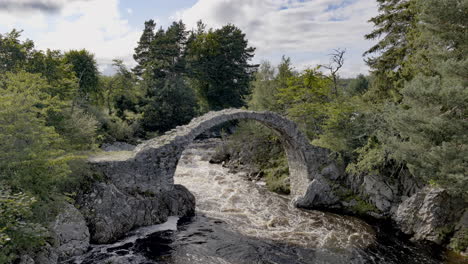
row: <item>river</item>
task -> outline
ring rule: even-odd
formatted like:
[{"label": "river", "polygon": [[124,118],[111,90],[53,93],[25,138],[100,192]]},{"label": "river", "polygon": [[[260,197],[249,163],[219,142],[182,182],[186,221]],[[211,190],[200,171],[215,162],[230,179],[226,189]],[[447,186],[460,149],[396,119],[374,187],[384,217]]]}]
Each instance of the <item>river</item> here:
[{"label": "river", "polygon": [[111,245],[94,246],[88,254],[65,262],[86,264],[95,263],[146,263],[189,264],[249,264],[253,263],[290,264],[312,264],[331,263],[356,264],[360,263],[423,264],[442,263],[439,249],[413,244],[383,225],[369,224],[358,218],[317,211],[300,210],[292,206],[288,197],[269,192],[262,182],[251,182],[241,173],[230,173],[228,169],[218,164],[209,164],[209,158],[215,150],[216,141],[197,141],[185,151],[179,163],[176,173],[175,182],[186,186],[195,196],[197,200],[196,216],[189,218],[170,217],[166,223],[136,230],[123,240]]}]

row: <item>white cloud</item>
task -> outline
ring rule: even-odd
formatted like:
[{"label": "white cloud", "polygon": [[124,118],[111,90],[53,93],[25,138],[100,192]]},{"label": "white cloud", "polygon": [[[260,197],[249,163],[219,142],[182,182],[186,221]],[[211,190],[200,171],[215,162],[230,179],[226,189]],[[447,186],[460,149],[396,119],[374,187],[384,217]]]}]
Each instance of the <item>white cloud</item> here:
[{"label": "white cloud", "polygon": [[[74,0],[62,5],[60,10],[55,14],[45,17],[42,11],[30,11],[20,10],[12,12],[10,11],[0,10],[0,25],[6,25],[7,29],[16,28],[24,29],[24,36],[33,40],[39,49],[58,49],[66,51],[72,49],[86,49],[95,54],[101,70],[105,68],[112,63],[112,59],[117,58],[123,59],[130,66],[134,64],[132,57],[133,51],[141,33],[139,29],[132,28],[127,21],[121,17],[118,5],[119,0]],[[53,0],[59,3],[60,0]]]},{"label": "white cloud", "polygon": [[199,0],[196,4],[190,8],[178,12],[175,17],[184,21],[192,28],[200,18],[210,26],[219,27],[228,23],[232,23],[239,27],[246,33],[251,45],[257,48],[257,60],[268,59],[276,61],[280,58],[272,58],[282,53],[291,56],[295,64],[304,65],[312,61],[323,64],[328,62],[327,54],[334,48],[347,48],[349,57],[354,61],[346,61],[342,73],[348,76],[368,71],[360,55],[372,44],[364,39],[364,35],[372,30],[372,26],[366,21],[377,13],[377,9],[375,0],[287,0]]}]

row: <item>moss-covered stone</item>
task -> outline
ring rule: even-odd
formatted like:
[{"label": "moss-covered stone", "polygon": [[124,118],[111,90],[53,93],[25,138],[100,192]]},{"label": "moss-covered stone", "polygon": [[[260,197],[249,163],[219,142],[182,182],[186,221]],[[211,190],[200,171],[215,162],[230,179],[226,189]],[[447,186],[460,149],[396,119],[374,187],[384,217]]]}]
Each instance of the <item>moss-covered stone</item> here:
[{"label": "moss-covered stone", "polygon": [[466,252],[468,249],[468,228],[462,228],[462,229],[455,233],[451,240],[450,239],[449,248],[450,248],[457,252]]}]

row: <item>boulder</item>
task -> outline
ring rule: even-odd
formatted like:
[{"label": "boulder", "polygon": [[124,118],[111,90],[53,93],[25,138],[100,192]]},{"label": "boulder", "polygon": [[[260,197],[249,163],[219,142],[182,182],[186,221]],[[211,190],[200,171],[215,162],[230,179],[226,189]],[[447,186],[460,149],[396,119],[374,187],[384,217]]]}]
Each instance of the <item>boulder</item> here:
[{"label": "boulder", "polygon": [[48,227],[51,237],[53,240],[52,244],[48,243],[39,250],[40,251],[29,253],[31,254],[21,256],[20,260],[20,264],[55,264],[62,260],[85,253],[88,249],[90,244],[90,234],[83,215],[72,205],[68,203],[64,203],[61,212],[56,216],[54,221],[50,223]]},{"label": "boulder", "polygon": [[91,241],[95,243],[111,243],[122,237],[129,231],[138,227],[158,224],[166,221],[168,216],[188,216],[194,214],[195,206],[195,197],[184,187],[180,185],[175,185],[173,190],[155,194],[151,193],[129,193],[119,189],[115,185],[108,183],[96,183],[91,192],[81,196],[79,202],[82,211],[88,223],[91,235]]},{"label": "boulder", "polygon": [[425,187],[401,203],[393,217],[393,219],[404,233],[411,235],[413,240],[424,240],[431,241],[437,244],[442,244],[447,238],[449,234],[453,232],[454,227],[460,218],[465,206],[464,202],[453,198],[442,188]]},{"label": "boulder", "polygon": [[362,188],[362,192],[366,194],[369,201],[377,207],[380,211],[385,212],[390,211],[392,204],[396,199],[395,195],[397,191],[397,186],[391,185],[382,179],[382,177],[377,175],[366,175],[363,179]]},{"label": "boulder", "polygon": [[301,198],[299,198],[294,202],[297,207],[302,208],[318,208],[316,209],[325,208],[332,208],[337,206],[340,199],[335,194],[329,183],[324,179],[320,177],[315,178],[317,179],[312,180],[308,187],[305,195]]},{"label": "boulder", "polygon": [[72,205],[68,203],[65,203],[62,212],[58,214],[54,222],[51,223],[49,227],[54,238],[57,252],[59,259],[64,259],[85,253],[89,249],[90,235],[86,222],[82,214]]}]

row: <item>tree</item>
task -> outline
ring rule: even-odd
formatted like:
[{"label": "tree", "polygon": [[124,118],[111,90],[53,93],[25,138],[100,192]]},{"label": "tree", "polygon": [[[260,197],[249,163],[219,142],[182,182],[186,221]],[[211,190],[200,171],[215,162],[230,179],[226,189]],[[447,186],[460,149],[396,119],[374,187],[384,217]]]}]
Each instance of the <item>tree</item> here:
[{"label": "tree", "polygon": [[134,50],[134,54],[133,57],[137,64],[132,70],[135,74],[140,77],[143,75],[146,65],[150,59],[150,48],[153,41],[155,37],[155,30],[156,24],[153,19],[146,21],[145,20],[144,29],[137,46]]},{"label": "tree", "polygon": [[[141,76],[141,85],[146,89],[146,99],[142,108],[143,110],[142,126],[149,131],[164,132],[176,126],[187,123],[195,114],[195,96],[191,88],[187,86],[185,78],[187,71],[185,62],[187,39],[188,33],[182,21],[175,22],[166,30],[160,29],[151,37],[152,41],[148,44],[147,53],[135,54],[145,64],[140,64],[143,73]],[[148,31],[152,28],[152,24],[147,24],[146,31]],[[142,35],[149,35],[149,32]],[[121,104],[125,103],[122,99]]]},{"label": "tree", "polygon": [[244,97],[249,93],[249,84],[258,65],[250,65],[249,62],[254,55],[255,49],[248,46],[248,42],[241,30],[232,25],[227,25],[221,28],[198,34],[194,40],[189,43],[188,48],[188,65],[191,79],[196,91],[202,111],[214,110],[218,110],[230,107],[241,107],[245,105]]},{"label": "tree", "polygon": [[62,100],[72,100],[78,96],[79,84],[71,65],[67,63],[61,51],[48,49],[45,52],[41,51],[34,51],[31,55],[30,62],[25,66],[25,70],[32,73],[40,73],[48,82],[52,88],[49,92],[50,95],[57,96]]},{"label": "tree", "polygon": [[298,123],[311,139],[315,138],[320,134],[322,130],[321,126],[325,118],[325,109],[329,102],[332,94],[331,89],[330,80],[316,69],[308,69],[296,76],[289,78],[287,88],[280,88],[277,97],[279,103],[285,107],[287,116]]},{"label": "tree", "polygon": [[412,73],[405,70],[405,63],[410,60],[413,49],[412,37],[418,35],[417,28],[418,21],[417,0],[378,0],[379,6],[379,15],[370,19],[375,28],[371,33],[365,35],[366,39],[379,39],[376,45],[373,46],[363,55],[380,54],[376,57],[369,57],[366,62],[370,67],[374,77],[369,96],[375,101],[380,101],[390,99],[396,102],[402,98],[398,91],[403,87],[404,82],[411,79]]},{"label": "tree", "polygon": [[193,91],[186,84],[183,78],[174,78],[165,80],[165,85],[158,90],[156,94],[145,107],[142,121],[145,131],[152,132],[157,132],[161,133],[171,129],[179,125],[187,124],[196,114],[196,100]]},{"label": "tree", "polygon": [[333,87],[332,88],[333,94],[338,97],[338,78],[339,80],[338,72],[342,67],[344,64],[344,56],[346,51],[345,50],[335,49],[333,53],[331,54],[330,55],[330,63],[327,65],[320,65],[323,67],[328,70],[329,70],[330,74],[328,77],[332,82]]},{"label": "tree", "polygon": [[[436,183],[456,193],[461,193],[468,197],[466,186],[468,182],[467,176],[468,152],[468,137],[466,133],[468,129],[468,123],[466,122],[468,101],[468,89],[466,89],[466,81],[459,76],[442,72],[442,76],[431,77],[419,75],[406,85],[402,91],[404,98],[401,105],[393,107],[387,115],[387,119],[391,128],[397,135],[384,139],[396,160],[406,163],[412,174],[427,182]],[[447,62],[442,70],[447,70],[451,65]],[[463,66],[468,68],[468,60],[464,60]]]},{"label": "tree", "polygon": [[365,93],[368,90],[369,86],[369,81],[367,77],[362,74],[360,74],[354,79],[352,79],[346,88],[345,92],[348,96],[361,95]]},{"label": "tree", "polygon": [[408,165],[412,174],[427,182],[439,185],[455,193],[468,197],[466,186],[468,182],[467,176],[468,152],[468,137],[465,133],[468,129],[467,117],[468,97],[467,81],[468,59],[468,38],[466,31],[468,6],[465,1],[447,0],[440,1],[428,0],[420,3],[421,17],[420,31],[422,36],[428,43],[430,48],[424,49],[427,54],[428,64],[433,66],[431,72],[419,72],[414,79],[406,83],[402,91],[403,99],[401,104],[390,105],[384,117],[387,121],[389,133],[383,134],[380,139],[391,153],[393,158]]},{"label": "tree", "polygon": [[129,110],[136,112],[137,97],[139,96],[136,90],[134,76],[127,68],[124,64],[122,60],[114,59],[112,64],[116,72],[113,76],[100,76],[100,85],[107,110],[109,115],[113,114],[114,110],[117,110],[118,117],[124,118],[124,111]]},{"label": "tree", "polygon": [[49,199],[57,190],[58,183],[66,177],[69,171],[67,163],[68,158],[65,154],[63,140],[53,127],[47,126],[45,120],[47,108],[53,106],[52,98],[46,93],[47,83],[37,75],[28,74],[23,72],[17,75],[8,73],[0,77],[0,103],[2,107],[0,111],[0,147],[2,151],[0,162],[0,180],[4,181],[17,190],[29,191],[40,199]]},{"label": "tree", "polygon": [[[157,81],[162,81],[166,78],[173,78],[176,76],[182,76],[186,74],[185,59],[185,54],[188,34],[182,21],[177,22],[173,22],[171,26],[165,31],[161,29],[156,33],[150,46],[149,59],[146,64],[144,80],[151,80],[153,88],[157,88],[158,84]],[[162,86],[164,82],[160,82]]]},{"label": "tree", "polygon": [[[293,69],[290,58],[283,55],[280,63],[277,67],[278,72],[275,78],[275,82],[278,90],[285,89],[288,87],[290,78],[294,77],[296,74]],[[276,102],[277,104],[276,109],[277,107],[276,112],[283,113],[283,115],[286,111],[286,106],[284,105],[277,98]],[[277,94],[276,97],[278,96]]]},{"label": "tree", "polygon": [[89,101],[93,96],[96,97],[99,93],[98,80],[99,82],[99,73],[96,61],[93,54],[84,49],[80,50],[70,50],[64,54],[66,63],[70,64],[75,74],[78,79],[79,89],[79,94],[85,101]]},{"label": "tree", "polygon": [[260,111],[268,110],[273,111],[277,108],[276,97],[278,92],[278,88],[277,83],[275,80],[276,75],[275,68],[267,60],[261,63],[258,71],[255,73],[255,77],[251,84],[252,88],[252,93],[248,102],[249,109]]},{"label": "tree", "polygon": [[22,42],[18,39],[21,35],[22,31],[18,31],[14,29],[12,31],[4,35],[0,34],[0,74],[4,73],[8,71],[17,71],[23,69],[28,64],[28,60],[34,51],[34,45],[33,41],[29,40]]}]

